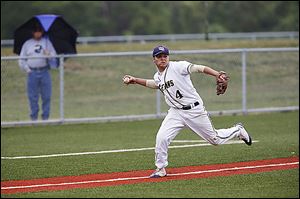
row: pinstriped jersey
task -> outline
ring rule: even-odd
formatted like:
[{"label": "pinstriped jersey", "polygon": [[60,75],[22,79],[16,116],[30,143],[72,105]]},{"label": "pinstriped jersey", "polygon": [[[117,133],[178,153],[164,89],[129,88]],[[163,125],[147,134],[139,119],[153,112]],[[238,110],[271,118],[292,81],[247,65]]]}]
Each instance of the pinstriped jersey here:
[{"label": "pinstriped jersey", "polygon": [[182,108],[183,106],[192,104],[198,101],[200,104],[200,106],[203,106],[203,102],[201,98],[194,87],[190,78],[190,68],[193,64],[186,61],[170,61],[169,64],[162,73],[158,71],[154,76],[154,80],[156,85],[158,86],[160,90],[164,95],[166,103],[171,107],[178,108]]}]

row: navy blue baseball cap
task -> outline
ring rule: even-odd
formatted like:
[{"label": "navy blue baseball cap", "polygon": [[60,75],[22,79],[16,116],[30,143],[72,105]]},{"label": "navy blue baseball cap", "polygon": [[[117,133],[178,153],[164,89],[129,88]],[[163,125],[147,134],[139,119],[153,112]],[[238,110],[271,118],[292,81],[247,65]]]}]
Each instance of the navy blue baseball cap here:
[{"label": "navy blue baseball cap", "polygon": [[169,55],[169,51],[168,48],[167,48],[163,46],[158,46],[153,49],[153,54],[152,52],[153,57],[154,57],[160,54],[164,54]]}]

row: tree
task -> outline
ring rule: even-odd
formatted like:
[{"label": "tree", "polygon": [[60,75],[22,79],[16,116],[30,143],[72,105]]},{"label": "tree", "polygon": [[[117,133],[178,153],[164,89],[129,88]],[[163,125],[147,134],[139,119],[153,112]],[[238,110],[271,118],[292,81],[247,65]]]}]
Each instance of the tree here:
[{"label": "tree", "polygon": [[48,2],[42,1],[1,1],[1,39],[12,39],[14,30],[33,16],[39,14],[56,14],[61,15],[74,27],[78,30],[80,36],[91,36],[141,34],[169,34],[192,33],[198,33],[219,32],[247,32],[270,31],[299,31],[299,1],[173,1],[91,1],[52,1]]}]

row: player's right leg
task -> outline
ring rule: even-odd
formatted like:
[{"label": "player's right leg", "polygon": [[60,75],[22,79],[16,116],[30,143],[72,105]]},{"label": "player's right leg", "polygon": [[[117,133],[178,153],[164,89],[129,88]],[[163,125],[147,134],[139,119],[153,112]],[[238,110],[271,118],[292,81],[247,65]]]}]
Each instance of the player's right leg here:
[{"label": "player's right leg", "polygon": [[213,145],[218,145],[223,144],[230,140],[234,138],[238,138],[244,141],[247,145],[251,145],[252,141],[251,142],[251,138],[247,132],[241,124],[238,124],[232,127],[224,129],[215,129],[213,126],[209,116],[205,109],[203,114],[199,114],[199,116],[194,118],[188,119],[186,119],[187,123],[187,124],[193,131]]},{"label": "player's right leg", "polygon": [[153,178],[166,176],[165,166],[166,168],[168,164],[168,147],[171,142],[185,125],[180,116],[172,109],[168,110],[168,114],[163,121],[159,130],[156,137],[155,156],[155,164],[157,168],[150,177]]},{"label": "player's right leg", "polygon": [[217,134],[218,139],[219,138],[216,143],[219,144],[223,144],[227,142],[229,140],[236,137],[239,139],[244,141],[247,145],[251,145],[252,143],[252,139],[251,137],[245,129],[241,122],[237,124],[230,128],[225,129],[221,129],[215,130]]}]

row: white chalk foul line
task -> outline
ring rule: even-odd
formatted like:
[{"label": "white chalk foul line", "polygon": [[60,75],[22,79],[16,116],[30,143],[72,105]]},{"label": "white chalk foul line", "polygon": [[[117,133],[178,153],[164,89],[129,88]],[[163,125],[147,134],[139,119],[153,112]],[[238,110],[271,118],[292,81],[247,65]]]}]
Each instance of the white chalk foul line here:
[{"label": "white chalk foul line", "polygon": [[[21,186],[1,187],[1,190],[18,189],[33,188],[42,187],[61,186],[71,185],[86,184],[95,183],[112,182],[121,181],[132,180],[145,179],[150,177],[148,176],[144,176],[140,177],[122,178],[109,179],[105,180],[99,180],[85,181],[60,183],[46,184],[41,184],[31,185]],[[236,167],[220,169],[207,170],[190,172],[172,174],[168,174],[168,176],[174,176],[191,175],[205,173],[210,173],[226,171],[244,170],[247,169],[263,168],[270,167],[282,166],[295,165],[300,163],[298,162],[292,162],[290,163],[284,163],[272,164],[262,165],[252,166]]]},{"label": "white chalk foul line", "polygon": [[173,140],[172,143],[205,143],[208,141],[202,140]]},{"label": "white chalk foul line", "polygon": [[72,185],[85,184],[95,183],[110,182],[120,181],[131,180],[135,180],[149,178],[149,176],[144,176],[142,177],[123,178],[119,178],[113,179],[102,180],[84,181],[74,182],[66,183],[62,183],[44,184],[31,185],[21,186],[5,187],[1,187],[1,190],[14,189],[19,189],[32,188],[43,187],[60,186]]},{"label": "white chalk foul line", "polygon": [[[1,159],[6,160],[25,159],[47,158],[52,157],[74,156],[83,155],[105,154],[112,153],[131,152],[138,151],[142,151],[153,150],[156,148],[154,147],[150,147],[146,148],[142,148],[128,149],[110,150],[105,151],[87,152],[72,153],[58,154],[41,155],[29,156],[25,156],[7,157],[1,157]],[[199,144],[184,145],[174,146],[169,146],[169,148],[186,148],[190,147],[209,146],[214,146],[209,143],[203,143]],[[229,141],[226,143],[224,144],[240,144],[245,142],[238,140],[234,141]],[[252,141],[253,143],[259,141]]]}]

